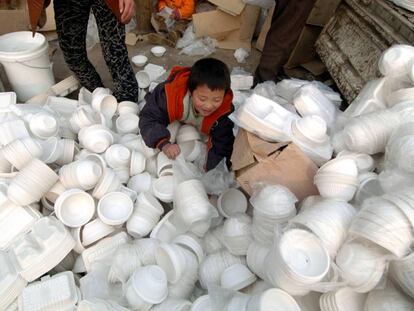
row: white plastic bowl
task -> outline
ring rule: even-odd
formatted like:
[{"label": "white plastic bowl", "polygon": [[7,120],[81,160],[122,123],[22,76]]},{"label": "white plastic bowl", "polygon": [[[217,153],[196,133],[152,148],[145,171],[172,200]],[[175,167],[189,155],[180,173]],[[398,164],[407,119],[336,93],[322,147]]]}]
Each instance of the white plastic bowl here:
[{"label": "white plastic bowl", "polygon": [[142,67],[147,63],[148,59],[146,56],[142,55],[136,55],[131,58],[133,59],[131,59],[135,66],[136,65],[138,67]]},{"label": "white plastic bowl", "polygon": [[138,83],[139,88],[143,89],[148,88],[151,82],[150,77],[150,76],[146,71],[142,70],[138,72],[137,72],[135,76]]},{"label": "white plastic bowl", "polygon": [[131,215],[133,211],[133,202],[129,196],[121,192],[110,192],[101,198],[98,203],[98,215],[101,220],[105,223],[109,225],[120,225],[124,223],[128,220]]},{"label": "white plastic bowl", "polygon": [[151,48],[151,52],[154,56],[158,57],[162,57],[165,53],[166,52],[166,48],[162,46],[153,46],[155,47]]},{"label": "white plastic bowl", "polygon": [[245,213],[247,209],[247,200],[244,194],[240,191],[234,188],[231,188],[220,195],[217,202],[217,207],[220,212],[224,217],[228,218],[233,216],[237,213]]},{"label": "white plastic bowl", "polygon": [[87,193],[79,189],[71,189],[62,193],[57,199],[55,205],[55,209],[56,215],[66,226],[74,228],[79,227],[85,224],[90,221],[93,216],[95,212],[95,203],[92,197]]},{"label": "white plastic bowl", "polygon": [[233,290],[237,291],[246,287],[255,282],[257,278],[244,264],[236,264],[227,268],[223,273],[221,277],[221,286],[224,288]]}]

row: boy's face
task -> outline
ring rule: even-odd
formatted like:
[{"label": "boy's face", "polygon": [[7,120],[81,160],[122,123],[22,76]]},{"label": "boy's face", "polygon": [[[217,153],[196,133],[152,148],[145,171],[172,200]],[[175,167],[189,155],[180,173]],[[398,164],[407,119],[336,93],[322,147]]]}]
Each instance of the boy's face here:
[{"label": "boy's face", "polygon": [[200,85],[193,91],[192,96],[192,101],[197,112],[202,116],[208,116],[220,107],[223,101],[225,94],[225,90],[212,90],[207,87],[207,85]]}]

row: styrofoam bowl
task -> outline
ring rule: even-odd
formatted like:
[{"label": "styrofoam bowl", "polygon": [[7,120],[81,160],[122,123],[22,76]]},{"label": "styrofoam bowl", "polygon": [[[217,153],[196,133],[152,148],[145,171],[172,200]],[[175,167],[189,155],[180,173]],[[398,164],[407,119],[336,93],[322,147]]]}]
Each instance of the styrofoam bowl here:
[{"label": "styrofoam bowl", "polygon": [[155,46],[151,48],[151,52],[154,56],[158,57],[162,57],[165,53],[166,52],[166,48],[162,46]]},{"label": "styrofoam bowl", "polygon": [[111,225],[120,225],[124,223],[128,220],[131,215],[133,211],[133,202],[129,196],[121,192],[110,192],[103,196],[99,201],[97,210],[99,218],[106,224]]},{"label": "styrofoam bowl", "polygon": [[56,215],[62,223],[69,227],[75,228],[84,225],[91,220],[95,212],[95,203],[92,197],[87,193],[82,190],[78,189],[70,189],[62,193],[57,199],[55,203],[55,209]]},{"label": "styrofoam bowl", "polygon": [[134,176],[141,173],[145,170],[146,163],[146,159],[144,155],[141,153],[135,150],[133,150],[131,155],[130,168],[130,175],[133,176]]},{"label": "styrofoam bowl", "polygon": [[321,167],[318,172],[331,173],[338,173],[343,175],[347,175],[355,177],[357,177],[358,173],[358,170],[357,165],[354,159],[350,158],[346,158],[340,157],[341,158],[336,158],[328,162]]},{"label": "styrofoam bowl", "polygon": [[132,284],[137,294],[145,301],[152,304],[156,304],[160,303],[167,298],[168,292],[168,288],[167,277],[163,269],[158,266],[154,265],[149,265],[147,266],[138,268],[134,273],[132,277]]},{"label": "styrofoam bowl", "polygon": [[146,192],[150,191],[152,187],[153,178],[148,172],[145,172],[138,174],[131,177],[127,184],[128,188],[132,189],[138,193],[138,194],[142,192]]},{"label": "styrofoam bowl", "polygon": [[155,226],[157,223],[158,218],[145,212],[146,211],[140,211],[142,212],[137,212],[133,213],[129,219],[128,219],[126,227],[127,227],[127,232],[132,236],[136,238],[141,238],[147,235],[148,235]]},{"label": "styrofoam bowl", "polygon": [[137,72],[135,76],[138,83],[139,88],[143,89],[148,88],[151,82],[150,77],[150,76],[146,71],[142,70],[138,72]]},{"label": "styrofoam bowl", "polygon": [[190,250],[196,255],[200,265],[204,258],[204,251],[200,240],[196,237],[190,233],[186,234],[180,235],[176,237],[173,239],[173,243],[174,243]]},{"label": "styrofoam bowl", "polygon": [[136,55],[134,56],[133,56],[131,60],[132,60],[133,64],[137,66],[138,67],[142,67],[147,63],[148,59],[145,55]]},{"label": "styrofoam bowl", "polygon": [[53,136],[57,135],[59,129],[59,125],[58,121],[52,114],[45,112],[39,112],[32,117],[29,124],[31,132],[38,137],[42,139],[46,139]]},{"label": "styrofoam bowl", "polygon": [[292,229],[285,232],[280,240],[279,249],[282,257],[289,270],[295,274],[307,279],[316,280],[322,279],[328,271],[330,266],[330,258],[327,250],[323,246],[319,239],[313,234],[307,231],[299,229]]},{"label": "styrofoam bowl", "polygon": [[159,178],[155,180],[155,181],[152,185],[152,189],[154,196],[155,196],[160,200],[166,203],[172,202],[173,198],[173,176],[163,176]]},{"label": "styrofoam bowl", "polygon": [[221,276],[221,286],[224,288],[233,290],[237,291],[246,287],[255,282],[257,278],[248,268],[245,264],[234,264],[226,269]]},{"label": "styrofoam bowl", "polygon": [[92,100],[92,105],[93,109],[102,113],[108,118],[112,118],[112,117],[115,113],[117,109],[117,105],[118,105],[116,98],[114,96],[107,94],[98,94],[97,96],[93,95]]},{"label": "styrofoam bowl", "polygon": [[115,120],[117,131],[120,134],[126,134],[130,133],[135,134],[139,132],[139,128],[138,126],[139,122],[139,118],[136,114],[128,113],[124,113],[126,114],[122,114]]},{"label": "styrofoam bowl", "polygon": [[245,213],[247,209],[248,202],[244,194],[240,191],[234,188],[231,188],[221,194],[218,199],[217,203],[217,207],[220,212],[224,217],[228,218],[233,216],[238,213]]},{"label": "styrofoam bowl", "polygon": [[211,304],[210,297],[209,295],[204,295],[195,300],[191,308],[191,311],[213,311]]},{"label": "styrofoam bowl", "polygon": [[385,256],[386,254],[384,250],[372,244],[361,244],[355,241],[343,245],[336,256],[336,263],[340,271],[341,276],[348,282],[348,286],[352,287],[352,289],[358,292],[367,292],[372,290],[379,282],[384,272],[386,264]]},{"label": "styrofoam bowl", "polygon": [[104,155],[106,163],[111,167],[113,168],[124,167],[128,167],[130,160],[131,156],[131,152],[128,148],[123,145],[119,144],[113,144],[106,150]]},{"label": "styrofoam bowl", "polygon": [[322,197],[336,199],[343,200],[347,202],[351,200],[354,196],[358,187],[358,186],[354,184],[350,184],[335,182],[336,183],[315,180],[315,184],[319,192]]},{"label": "styrofoam bowl", "polygon": [[137,103],[130,101],[123,101],[118,104],[118,112],[120,115],[129,113],[132,114],[138,114],[139,112],[139,108]]},{"label": "styrofoam bowl", "polygon": [[191,125],[186,124],[182,126],[178,130],[176,138],[177,143],[182,143],[194,140],[200,140],[200,134],[195,127]]},{"label": "styrofoam bowl", "polygon": [[157,239],[164,242],[169,242],[177,235],[179,231],[176,227],[171,221],[171,220],[174,216],[174,210],[172,210],[169,212],[159,221],[151,232],[150,237],[153,238]]},{"label": "styrofoam bowl", "polygon": [[164,270],[167,276],[168,281],[173,284],[177,282],[180,278],[186,268],[186,260],[184,252],[182,248],[178,245],[162,243],[158,248],[156,252],[156,261],[159,266]]},{"label": "styrofoam bowl", "polygon": [[286,292],[280,289],[274,288],[265,291],[252,297],[252,298],[249,302],[247,307],[247,311],[257,311],[274,310],[295,311],[299,311],[301,310],[295,299]]},{"label": "styrofoam bowl", "polygon": [[107,225],[108,224],[103,223],[100,219],[96,218],[84,226],[82,232],[82,245],[85,247],[90,245],[103,238],[107,236],[115,231],[115,227]]}]

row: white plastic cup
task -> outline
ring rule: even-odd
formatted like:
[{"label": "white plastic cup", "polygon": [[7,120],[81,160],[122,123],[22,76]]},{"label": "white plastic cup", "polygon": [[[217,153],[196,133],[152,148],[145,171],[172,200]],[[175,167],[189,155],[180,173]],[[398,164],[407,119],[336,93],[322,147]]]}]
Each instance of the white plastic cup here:
[{"label": "white plastic cup", "polygon": [[133,211],[133,202],[129,196],[121,192],[110,192],[102,197],[99,201],[97,210],[99,218],[106,224],[111,225],[120,225],[124,223],[128,220],[131,215]]}]

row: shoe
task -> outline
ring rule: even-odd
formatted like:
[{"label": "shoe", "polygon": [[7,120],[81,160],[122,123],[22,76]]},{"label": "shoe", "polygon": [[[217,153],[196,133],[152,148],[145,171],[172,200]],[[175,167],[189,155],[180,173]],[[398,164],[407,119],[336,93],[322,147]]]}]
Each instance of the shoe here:
[{"label": "shoe", "polygon": [[155,33],[151,33],[147,35],[148,42],[149,42],[154,45],[165,45],[171,47],[175,47],[175,42],[174,42],[170,40],[166,37],[160,34]]}]

